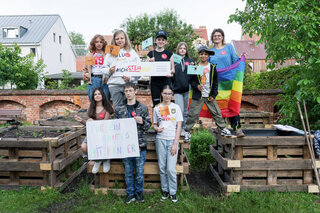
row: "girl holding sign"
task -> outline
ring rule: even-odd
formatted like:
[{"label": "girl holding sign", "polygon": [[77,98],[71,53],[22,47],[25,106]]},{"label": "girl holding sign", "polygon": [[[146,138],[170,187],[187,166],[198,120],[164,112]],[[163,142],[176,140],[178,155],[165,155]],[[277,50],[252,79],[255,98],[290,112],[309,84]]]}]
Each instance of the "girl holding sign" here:
[{"label": "girl holding sign", "polygon": [[178,148],[181,129],[181,125],[183,120],[182,115],[180,108],[177,104],[171,103],[171,100],[173,96],[173,91],[169,85],[165,85],[162,90],[161,94],[163,101],[154,108],[153,113],[153,122],[154,128],[157,133],[156,140],[156,151],[157,153],[160,172],[161,187],[162,191],[162,195],[161,200],[163,201],[170,197],[171,201],[175,203],[179,200],[176,198],[177,184],[177,173],[176,168]]},{"label": "girl holding sign", "polygon": [[111,44],[121,47],[118,55],[114,55],[110,53],[108,53],[104,62],[104,72],[106,76],[109,80],[108,79],[108,84],[111,95],[114,108],[115,108],[123,103],[125,99],[123,88],[126,82],[131,81],[137,83],[138,78],[133,76],[131,80],[130,77],[123,75],[122,77],[112,76],[117,70],[117,64],[124,62],[137,62],[141,60],[138,55],[132,47],[129,39],[127,34],[122,30],[118,30],[113,34],[113,38]]},{"label": "girl holding sign", "polygon": [[182,127],[181,136],[184,136],[185,132],[184,130],[185,126],[185,123],[187,119],[188,106],[189,98],[189,80],[190,76],[187,73],[187,66],[190,65],[194,65],[194,63],[193,59],[189,58],[187,45],[185,42],[181,42],[177,45],[176,52],[176,53],[182,57],[181,61],[179,62],[175,60],[174,64],[175,68],[175,72],[173,78],[172,77],[175,104],[178,104],[183,114],[183,120]]},{"label": "girl holding sign", "polygon": [[[93,99],[90,103],[90,105],[88,109],[88,115],[89,119],[86,121],[88,122],[96,120],[108,120],[113,113],[114,111],[111,104],[110,104],[101,88],[95,88],[92,93]],[[110,160],[104,160],[103,163],[103,172],[106,173],[110,170]],[[95,161],[94,165],[92,169],[92,173],[95,174],[98,172],[101,164],[101,161]],[[84,153],[87,154],[87,139],[86,137],[81,145],[81,148]],[[75,118],[77,121],[85,125],[85,121],[83,119],[76,115]]]},{"label": "girl holding sign", "polygon": [[[174,71],[173,54],[171,51],[167,50],[163,47],[168,43],[167,39],[167,35],[165,31],[163,30],[159,30],[156,34],[155,39],[156,49],[152,51],[151,51],[147,54],[147,58],[149,62],[158,61],[170,61],[171,67],[171,72],[173,75]],[[171,83],[169,78],[173,76],[172,75],[170,76],[152,76],[150,85],[151,89],[151,94],[153,103],[153,107],[154,107],[159,103],[160,103],[161,90],[163,86]]]},{"label": "girl holding sign", "polygon": [[105,54],[105,48],[107,44],[107,43],[102,35],[96,34],[92,39],[90,43],[89,52],[86,57],[86,62],[83,71],[83,79],[88,82],[88,86],[87,90],[90,101],[92,100],[92,93],[93,89],[100,87],[102,88],[108,100],[109,101],[110,101],[108,85],[107,84],[107,79],[104,78],[103,73],[101,69],[104,62]]}]

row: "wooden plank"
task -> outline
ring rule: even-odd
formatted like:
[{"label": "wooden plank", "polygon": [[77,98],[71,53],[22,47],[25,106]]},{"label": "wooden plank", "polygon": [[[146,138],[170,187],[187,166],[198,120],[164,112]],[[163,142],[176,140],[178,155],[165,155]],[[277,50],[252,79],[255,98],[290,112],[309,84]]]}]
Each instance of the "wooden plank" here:
[{"label": "wooden plank", "polygon": [[212,156],[225,171],[227,168],[227,160],[221,156],[217,150],[215,149],[214,148],[211,144],[210,147],[210,152]]},{"label": "wooden plank", "polygon": [[62,170],[66,167],[71,164],[81,156],[82,152],[82,150],[78,149],[79,150],[75,151],[70,155],[64,158],[60,159],[55,159],[53,162],[53,170],[57,171],[61,171]]},{"label": "wooden plank", "polygon": [[252,147],[250,148],[244,147],[243,150],[243,156],[267,156],[267,149],[265,148],[256,148]]},{"label": "wooden plank", "polygon": [[[107,193],[111,192],[119,196],[125,196],[126,194],[126,189],[122,189],[106,188],[93,188],[93,192],[96,194],[102,193],[103,194],[109,194]],[[143,189],[143,193],[146,194],[151,194],[159,190],[157,189]]]},{"label": "wooden plank", "polygon": [[86,162],[76,171],[63,183],[62,184],[60,183],[54,186],[56,188],[64,189],[67,185],[68,185],[78,176],[80,176],[78,175],[87,168],[87,164],[89,163]]},{"label": "wooden plank", "polygon": [[230,193],[233,192],[240,192],[240,185],[227,185],[226,190],[226,191]]},{"label": "wooden plank", "polygon": [[40,170],[46,171],[50,171],[52,168],[51,163],[40,163]]},{"label": "wooden plank", "polygon": [[39,158],[42,157],[42,151],[40,150],[18,150],[18,156],[21,157],[35,157]]},{"label": "wooden plank", "polygon": [[3,171],[41,171],[40,168],[40,166],[38,162],[17,162],[9,161],[10,160],[3,162],[4,161],[0,161],[0,170]]},{"label": "wooden plank", "polygon": [[60,144],[64,144],[64,143],[73,139],[80,136],[86,132],[86,128],[84,128],[77,131],[73,132],[67,132],[63,135],[58,137],[60,137],[60,139],[52,144],[54,148],[55,147],[62,145]]},{"label": "wooden plank", "polygon": [[303,180],[299,179],[278,179],[278,184],[281,185],[301,185],[303,184]]},{"label": "wooden plank", "polygon": [[290,159],[274,160],[242,160],[241,163],[241,168],[233,168],[236,170],[289,170],[308,169],[312,169],[311,164],[312,166],[311,160],[307,159],[292,159],[288,158]]},{"label": "wooden plank", "polygon": [[319,189],[318,185],[308,185],[308,193],[319,193]]},{"label": "wooden plank", "polygon": [[303,149],[301,148],[284,148],[278,147],[278,155],[303,155]]},{"label": "wooden plank", "polygon": [[272,171],[270,170],[266,173],[268,174],[267,179],[267,185],[276,185],[277,183],[277,171]]},{"label": "wooden plank", "polygon": [[226,189],[227,184],[224,183],[220,177],[218,173],[214,168],[212,164],[210,164],[210,169],[215,178],[224,191],[226,191],[227,187]]},{"label": "wooden plank", "polygon": [[17,147],[18,148],[46,148],[48,147],[48,143],[45,143],[42,139],[34,138],[36,139],[24,138],[1,138],[0,145],[0,147],[9,148]]},{"label": "wooden plank", "polygon": [[246,191],[250,190],[259,191],[269,191],[286,192],[304,192],[308,190],[308,185],[247,185],[245,186],[241,186],[241,191]]}]

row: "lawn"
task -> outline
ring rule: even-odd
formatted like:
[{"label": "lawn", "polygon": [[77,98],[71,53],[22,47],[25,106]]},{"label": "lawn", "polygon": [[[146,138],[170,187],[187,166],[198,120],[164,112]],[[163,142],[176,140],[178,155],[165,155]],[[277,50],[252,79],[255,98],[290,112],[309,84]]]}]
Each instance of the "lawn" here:
[{"label": "lawn", "polygon": [[179,202],[175,204],[170,201],[160,202],[160,191],[150,194],[145,195],[145,203],[139,203],[123,204],[124,198],[113,194],[103,195],[105,194],[93,194],[87,185],[83,182],[76,191],[69,193],[61,193],[56,190],[49,189],[43,192],[38,189],[32,188],[23,188],[18,191],[14,190],[8,191],[0,191],[0,212],[118,212],[190,212],[250,212],[300,212],[320,212],[319,196],[306,193],[295,193],[259,192],[248,192],[234,193],[227,197],[223,195],[213,196],[204,196],[199,194],[195,191],[178,191]]}]

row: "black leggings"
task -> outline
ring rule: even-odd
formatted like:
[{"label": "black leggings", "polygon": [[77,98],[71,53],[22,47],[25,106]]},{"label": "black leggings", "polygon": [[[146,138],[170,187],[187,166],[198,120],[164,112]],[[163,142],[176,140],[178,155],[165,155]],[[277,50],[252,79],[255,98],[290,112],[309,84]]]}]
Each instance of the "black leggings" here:
[{"label": "black leggings", "polygon": [[236,130],[241,128],[240,120],[240,116],[239,115],[235,115],[237,116],[231,117],[228,118],[232,128],[234,129],[232,130]]},{"label": "black leggings", "polygon": [[161,83],[152,83],[152,81],[150,85],[151,89],[151,95],[153,104],[153,108],[158,104],[160,103],[161,97],[161,91],[164,86],[170,84],[170,82],[169,81],[165,81]]}]

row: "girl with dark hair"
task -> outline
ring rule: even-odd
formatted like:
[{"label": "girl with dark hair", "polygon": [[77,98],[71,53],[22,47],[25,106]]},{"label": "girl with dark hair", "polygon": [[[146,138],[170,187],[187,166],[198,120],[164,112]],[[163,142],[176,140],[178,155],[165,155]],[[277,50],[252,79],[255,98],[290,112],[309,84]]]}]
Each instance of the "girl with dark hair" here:
[{"label": "girl with dark hair", "polygon": [[[102,89],[100,88],[95,88],[92,93],[92,97],[93,97],[88,110],[88,115],[89,119],[86,121],[88,122],[96,120],[108,120],[113,113],[114,111],[110,103],[107,99]],[[106,173],[110,170],[110,159],[103,161],[103,172]],[[96,174],[99,170],[101,163],[101,161],[95,161],[92,171],[93,174]],[[86,137],[81,145],[81,148],[84,153],[87,154],[87,139]],[[76,115],[75,114],[75,119],[79,122],[85,125],[86,123],[83,119]]]},{"label": "girl with dark hair", "polygon": [[105,48],[107,44],[107,43],[103,36],[98,34],[97,33],[92,39],[90,43],[89,52],[86,57],[94,58],[96,64],[92,65],[85,65],[83,71],[83,79],[88,82],[88,89],[87,87],[88,95],[91,102],[92,98],[92,93],[93,89],[100,87],[102,88],[109,102],[110,100],[109,93],[109,89],[107,83],[107,79],[104,78],[103,73],[101,69],[104,62],[105,54]]},{"label": "girl with dark hair", "polygon": [[156,140],[156,152],[157,152],[160,175],[162,194],[161,200],[163,201],[170,197],[171,201],[175,203],[179,200],[176,198],[177,185],[176,166],[179,141],[181,129],[181,125],[183,120],[181,111],[179,106],[171,102],[173,95],[173,91],[169,85],[165,85],[162,89],[161,94],[162,100],[159,104],[154,107],[153,114],[153,124],[154,128],[157,133]]},{"label": "girl with dark hair", "polygon": [[187,45],[185,42],[181,42],[177,45],[176,52],[178,55],[182,56],[180,63],[174,63],[175,71],[175,72],[172,79],[173,84],[174,98],[176,104],[178,104],[183,114],[183,119],[181,135],[182,136],[186,135],[184,130],[187,117],[188,110],[189,96],[189,83],[190,77],[187,73],[187,66],[190,65],[194,65],[194,63],[193,59],[189,58]]},{"label": "girl with dark hair", "polygon": [[[220,29],[214,29],[211,35],[211,41],[213,42],[214,46],[211,50],[215,52],[215,54],[209,58],[209,62],[213,64],[216,64],[216,68],[219,69],[225,68],[231,65],[237,61],[239,60],[232,45],[230,44],[225,44],[225,35],[222,29],[218,28]],[[235,132],[235,135],[239,137],[244,137],[245,135],[242,130],[241,127],[240,121],[240,117],[241,116],[237,115],[236,116],[228,118],[230,122],[231,126]]]}]

